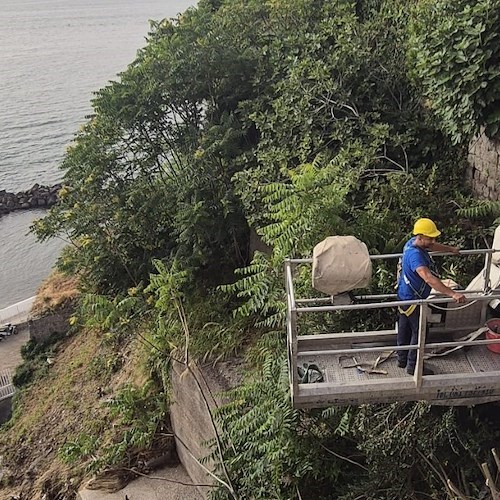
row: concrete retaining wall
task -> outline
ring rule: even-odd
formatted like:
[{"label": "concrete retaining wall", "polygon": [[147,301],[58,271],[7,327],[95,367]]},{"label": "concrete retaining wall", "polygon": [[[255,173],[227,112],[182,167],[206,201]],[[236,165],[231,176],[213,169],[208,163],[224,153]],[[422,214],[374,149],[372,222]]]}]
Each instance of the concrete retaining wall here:
[{"label": "concrete retaining wall", "polygon": [[0,425],[6,422],[10,419],[12,411],[12,397],[8,397],[0,401]]},{"label": "concrete retaining wall", "polygon": [[0,310],[0,324],[5,324],[10,323],[18,325],[27,321],[31,307],[35,299],[34,295],[33,297],[27,299]]},{"label": "concrete retaining wall", "polygon": [[[200,367],[194,363],[187,369],[183,363],[174,362],[172,370],[173,400],[171,407],[171,419],[179,458],[195,485],[209,485],[214,484],[214,479],[205,471],[204,466],[212,471],[213,463],[199,463],[200,459],[208,456],[209,451],[205,443],[215,437],[216,429],[210,413],[223,402],[223,392],[235,386],[240,381],[240,360],[234,359],[218,364],[215,368],[211,366]],[[207,486],[198,486],[198,491],[204,498],[208,498],[208,494],[211,488]]]},{"label": "concrete retaining wall", "polygon": [[259,251],[267,255],[271,255],[272,251],[271,247],[264,243],[262,239],[252,227],[250,230],[250,235],[249,246],[250,256],[253,256],[256,251]]},{"label": "concrete retaining wall", "polygon": [[468,179],[471,184],[472,190],[479,198],[496,201],[500,199],[500,140],[488,139],[484,133],[482,133],[470,143],[468,159],[470,166],[468,170]]},{"label": "concrete retaining wall", "polygon": [[29,328],[30,339],[38,343],[44,342],[46,340],[53,334],[66,333],[69,329],[69,319],[74,311],[74,307],[71,303],[65,306],[66,307],[59,308],[55,311],[49,312],[40,317],[31,317],[28,322]]}]

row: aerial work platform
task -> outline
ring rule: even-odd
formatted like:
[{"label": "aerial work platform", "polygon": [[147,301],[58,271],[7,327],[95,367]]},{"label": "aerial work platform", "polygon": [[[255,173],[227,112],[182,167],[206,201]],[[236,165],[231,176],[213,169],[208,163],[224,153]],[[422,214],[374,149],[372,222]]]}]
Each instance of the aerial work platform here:
[{"label": "aerial work platform", "polygon": [[[500,338],[486,338],[487,328],[485,324],[493,310],[488,305],[500,298],[500,240],[500,230],[497,228],[493,249],[460,251],[460,256],[485,255],[485,267],[463,292],[467,296],[466,304],[457,304],[451,299],[438,294],[420,300],[398,301],[395,294],[379,295],[366,295],[335,297],[296,298],[293,279],[298,266],[311,266],[313,259],[290,259],[285,262],[285,275],[287,295],[287,338],[290,385],[293,405],[299,409],[340,405],[424,400],[438,405],[470,405],[500,400]],[[312,334],[300,326],[306,314],[365,311],[372,309],[393,308],[395,319],[397,305],[420,304],[420,329],[419,342],[417,346],[397,347],[397,327],[388,330],[340,332]],[[396,365],[396,351],[417,349],[417,362],[414,375],[410,375]],[[306,383],[300,383],[306,367],[312,367],[315,375],[321,375],[319,382],[313,377]],[[371,255],[371,260],[399,258],[401,254]],[[423,375],[423,361],[434,371],[434,375]],[[488,344],[498,344],[498,354],[488,348]]]}]

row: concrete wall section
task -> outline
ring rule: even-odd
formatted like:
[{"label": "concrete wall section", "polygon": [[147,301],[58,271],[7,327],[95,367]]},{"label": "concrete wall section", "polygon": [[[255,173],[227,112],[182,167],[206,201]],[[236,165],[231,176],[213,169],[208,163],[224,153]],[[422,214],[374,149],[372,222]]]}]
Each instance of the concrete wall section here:
[{"label": "concrete wall section", "polygon": [[214,367],[200,367],[193,362],[188,369],[183,363],[174,362],[172,370],[173,400],[171,407],[171,419],[176,441],[177,450],[180,460],[194,483],[198,485],[198,492],[206,499],[211,488],[203,485],[209,485],[214,484],[214,478],[210,476],[204,468],[213,469],[213,463],[203,461],[203,466],[198,462],[209,455],[209,450],[205,443],[215,437],[216,431],[211,414],[215,408],[222,403],[223,392],[236,385],[240,379],[239,371],[240,360],[233,360],[221,363]]},{"label": "concrete wall section", "polygon": [[[183,364],[174,362],[172,373],[173,389],[173,403],[171,407],[171,421],[176,440],[177,451],[180,460],[194,483],[198,485],[213,484],[213,480],[197,461],[207,456],[209,451],[203,444],[215,436],[215,430],[210,416],[209,407],[211,411],[216,406],[216,402],[211,397],[209,391],[197,366],[193,365],[188,371]],[[198,486],[198,490],[204,498],[208,498],[209,487]],[[203,464],[211,468],[211,464]]]},{"label": "concrete wall section", "polygon": [[259,251],[267,255],[271,255],[272,251],[272,248],[266,244],[253,228],[250,228],[250,237],[249,246],[250,256],[253,256],[256,251]]},{"label": "concrete wall section", "polygon": [[479,198],[496,201],[500,200],[500,139],[488,139],[484,132],[472,140],[469,146],[469,152],[468,159],[469,163],[468,178],[473,191]]},{"label": "concrete wall section", "polygon": [[8,397],[0,401],[0,425],[6,422],[10,419],[12,411],[12,397]]},{"label": "concrete wall section", "polygon": [[69,329],[69,317],[74,313],[74,308],[71,304],[52,312],[48,313],[40,317],[33,317],[28,321],[29,329],[30,339],[38,343],[44,342],[46,340],[53,334],[66,333]]},{"label": "concrete wall section", "polygon": [[10,323],[18,325],[27,321],[31,307],[36,297],[32,297],[0,310],[0,324],[5,324]]}]

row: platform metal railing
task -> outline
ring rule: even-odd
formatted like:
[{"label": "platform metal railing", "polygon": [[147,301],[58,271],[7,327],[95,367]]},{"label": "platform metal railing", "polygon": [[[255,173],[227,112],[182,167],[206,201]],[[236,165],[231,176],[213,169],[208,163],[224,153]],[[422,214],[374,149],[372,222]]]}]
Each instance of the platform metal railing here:
[{"label": "platform metal railing", "polygon": [[0,373],[0,401],[1,401],[10,397],[14,394],[15,388],[12,379],[13,375],[11,370],[2,370]]},{"label": "platform metal railing", "polygon": [[[401,347],[396,346],[358,347],[346,349],[333,349],[317,351],[306,351],[300,354],[322,354],[373,353],[391,350],[417,350],[417,359],[414,380],[416,388],[422,386],[424,353],[426,349],[477,345],[500,344],[500,339],[468,340],[442,342],[426,344],[427,318],[427,310],[429,305],[444,304],[455,302],[451,298],[440,296],[435,296],[426,299],[408,300],[391,300],[385,301],[381,299],[393,299],[396,294],[368,295],[353,297],[357,299],[376,301],[361,304],[325,305],[314,305],[315,302],[322,304],[333,301],[331,297],[323,297],[316,299],[296,299],[293,281],[293,274],[296,266],[302,264],[310,264],[314,261],[311,257],[300,259],[286,259],[285,264],[285,281],[287,300],[287,316],[286,320],[290,387],[292,391],[292,397],[298,393],[298,333],[297,324],[299,315],[307,313],[317,313],[341,311],[348,311],[390,308],[415,304],[420,306],[419,341],[416,345]],[[462,256],[475,255],[485,255],[485,264],[483,269],[484,289],[480,290],[461,290],[468,300],[481,301],[489,301],[500,298],[500,290],[491,290],[490,279],[493,253],[500,252],[498,249],[480,249],[478,250],[463,250],[458,254]],[[383,255],[371,255],[370,259],[375,260],[399,258],[403,254],[387,254]],[[447,253],[432,253],[432,255],[456,255]]]}]

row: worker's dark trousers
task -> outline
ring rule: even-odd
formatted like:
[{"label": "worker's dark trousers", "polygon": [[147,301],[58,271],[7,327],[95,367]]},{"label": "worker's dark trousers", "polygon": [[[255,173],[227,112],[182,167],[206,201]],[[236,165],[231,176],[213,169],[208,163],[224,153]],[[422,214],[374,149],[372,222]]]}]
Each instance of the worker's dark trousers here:
[{"label": "worker's dark trousers", "polygon": [[[418,305],[409,317],[399,312],[398,323],[397,345],[400,346],[416,345],[418,341],[419,323],[420,307]],[[409,351],[398,351],[397,354],[398,363],[402,365],[406,364],[407,371],[414,370],[416,362],[417,349]]]}]

